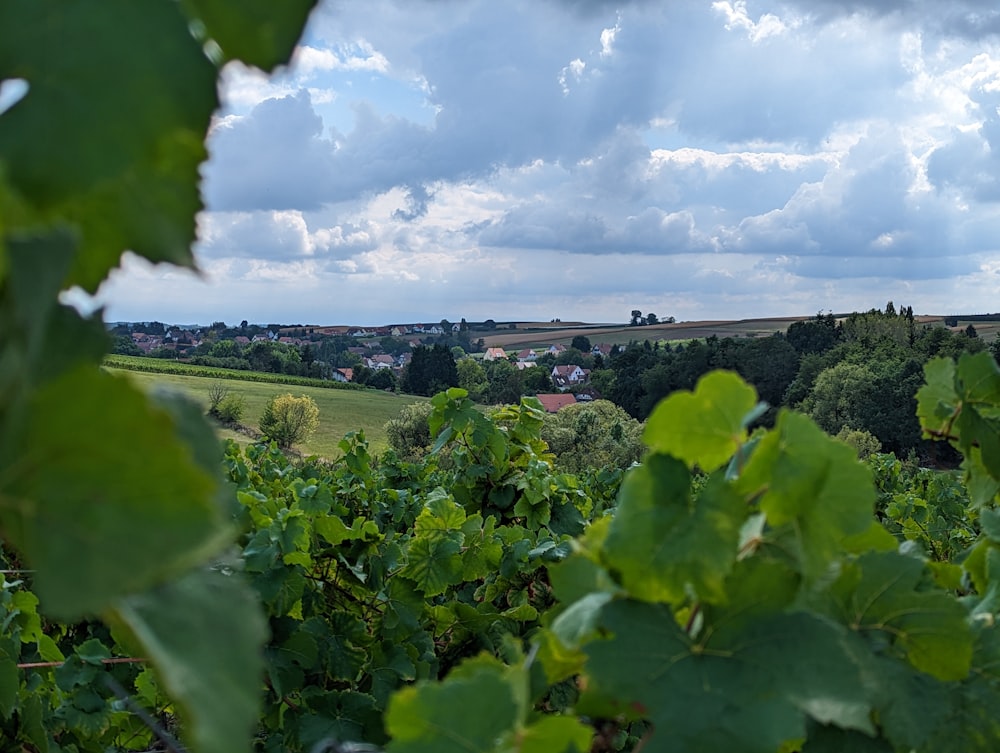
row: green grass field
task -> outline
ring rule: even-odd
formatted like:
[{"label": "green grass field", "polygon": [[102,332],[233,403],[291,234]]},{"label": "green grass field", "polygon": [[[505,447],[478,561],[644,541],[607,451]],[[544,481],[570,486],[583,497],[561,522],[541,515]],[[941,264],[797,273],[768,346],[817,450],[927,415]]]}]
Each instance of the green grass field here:
[{"label": "green grass field", "polygon": [[[363,429],[369,442],[370,451],[378,455],[388,447],[384,424],[396,415],[406,405],[427,399],[410,395],[399,395],[371,390],[334,390],[321,388],[272,384],[228,379],[220,383],[245,398],[246,408],[242,423],[255,429],[267,400],[274,394],[308,395],[315,401],[320,410],[320,427],[310,440],[293,448],[305,455],[315,455],[332,460],[341,455],[338,444],[348,432]],[[109,369],[110,372],[124,376],[144,389],[151,389],[157,385],[184,392],[207,408],[209,387],[219,380],[203,377],[168,374],[155,374],[133,371]],[[233,439],[244,445],[251,440],[245,435],[229,430],[220,430],[220,437]]]}]

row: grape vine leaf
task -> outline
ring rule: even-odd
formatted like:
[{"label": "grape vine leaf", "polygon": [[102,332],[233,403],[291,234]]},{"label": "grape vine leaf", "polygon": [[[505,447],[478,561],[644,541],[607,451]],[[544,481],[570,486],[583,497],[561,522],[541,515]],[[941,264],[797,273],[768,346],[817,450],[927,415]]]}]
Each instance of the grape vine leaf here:
[{"label": "grape vine leaf", "polygon": [[151,660],[162,685],[175,701],[185,722],[185,736],[196,750],[217,753],[245,753],[247,741],[257,719],[263,679],[263,662],[259,648],[266,638],[267,628],[253,592],[238,575],[225,566],[212,569],[198,569],[168,583],[121,600],[105,616],[112,628],[130,637],[124,640]]},{"label": "grape vine leaf", "polygon": [[9,276],[0,290],[0,345],[4,352],[0,384],[9,401],[2,409],[13,425],[29,419],[24,415],[31,390],[80,363],[99,364],[108,347],[108,335],[99,319],[83,319],[75,310],[59,304],[57,298],[74,256],[76,243],[70,232],[58,231],[41,236],[24,235],[5,239],[9,262]]},{"label": "grape vine leaf", "polygon": [[0,640],[0,715],[9,719],[17,704],[20,681],[17,665],[19,654],[13,640],[5,638]]},{"label": "grape vine leaf", "polygon": [[903,662],[888,656],[879,657],[870,675],[876,694],[877,713],[884,737],[892,743],[895,750],[917,750],[922,752],[963,753],[967,751],[991,751],[1000,737],[1000,718],[996,711],[1000,706],[1000,634],[994,625],[980,624],[975,629],[973,662],[974,670],[960,682],[943,682]]},{"label": "grape vine leaf", "polygon": [[520,708],[515,689],[506,675],[505,668],[496,661],[466,662],[439,684],[422,684],[402,689],[392,697],[385,717],[387,729],[392,739],[387,746],[388,753],[493,753],[502,736],[514,729],[519,719]]},{"label": "grape vine leaf", "polygon": [[924,367],[926,384],[918,391],[918,413],[925,436],[948,440],[965,455],[963,466],[973,499],[977,506],[988,504],[995,498],[1000,483],[1000,368],[988,351],[974,354],[963,353],[956,364],[949,359],[939,358],[928,362]]},{"label": "grape vine leaf", "polygon": [[379,720],[380,716],[372,696],[352,691],[335,691],[309,697],[309,707],[318,713],[304,714],[300,722],[299,741],[304,751],[329,749],[330,740],[347,741],[371,739],[380,727]]},{"label": "grape vine leaf", "polygon": [[92,292],[118,262],[127,248],[153,261],[167,261],[186,266],[193,265],[190,247],[195,237],[194,215],[201,210],[198,167],[207,157],[203,139],[218,101],[215,87],[216,69],[206,57],[177,4],[168,0],[152,0],[138,4],[125,0],[78,0],[71,2],[12,0],[0,4],[0,79],[14,77],[28,81],[28,94],[0,116],[0,161],[11,187],[20,192],[41,218],[67,220],[80,229],[81,247],[65,285],[78,284]]},{"label": "grape vine leaf", "polygon": [[736,753],[775,753],[785,742],[804,739],[809,717],[846,728],[871,732],[870,703],[855,656],[854,637],[828,620],[808,613],[763,613],[730,639],[708,637],[702,642],[694,642],[678,625],[668,606],[620,599],[605,606],[601,623],[612,637],[587,644],[587,690],[579,705],[582,710],[588,695],[617,699],[616,708],[604,709],[648,718],[657,730],[650,748],[665,753],[716,753],[722,749]]},{"label": "grape vine leaf", "polygon": [[876,737],[853,730],[846,730],[833,726],[812,723],[808,726],[807,739],[801,749],[801,753],[843,753],[848,750],[852,753],[894,753],[895,749],[884,738]]},{"label": "grape vine leaf", "polygon": [[681,602],[690,586],[702,600],[717,601],[724,598],[723,581],[736,558],[740,529],[746,513],[746,503],[720,478],[714,477],[696,500],[692,496],[690,471],[681,461],[666,455],[654,454],[627,475],[620,491],[618,508],[610,526],[604,550],[608,567],[620,572],[624,587],[638,598],[653,601]]},{"label": "grape vine leaf", "polygon": [[828,591],[833,607],[831,615],[853,630],[882,645],[891,646],[915,668],[944,681],[962,680],[969,675],[974,642],[966,608],[949,594],[924,585],[924,563],[916,558],[892,552],[874,552],[862,555],[854,561],[842,564],[841,573]]},{"label": "grape vine leaf", "polygon": [[[822,577],[831,563],[841,554],[847,541],[869,531],[872,525],[875,496],[870,470],[858,461],[853,449],[825,434],[809,417],[789,411],[781,411],[775,429],[762,438],[738,480],[737,486],[748,499],[757,499],[771,529],[767,537],[791,551],[809,579]],[[869,538],[861,537],[856,540],[864,544]]]},{"label": "grape vine leaf", "polygon": [[577,719],[564,716],[546,716],[514,734],[511,749],[517,753],[588,753],[591,749],[593,731]]},{"label": "grape vine leaf", "polygon": [[272,0],[182,0],[182,6],[191,17],[197,19],[204,27],[205,35],[218,44],[226,60],[236,59],[268,71],[287,61],[316,0],[285,0],[281,5],[281,13],[276,13]]},{"label": "grape vine leaf", "polygon": [[[168,413],[149,404],[144,395],[124,380],[83,365],[42,386],[31,399],[30,414],[33,420],[16,439],[20,458],[15,470],[6,470],[10,481],[2,491],[8,502],[0,512],[2,529],[38,570],[35,583],[45,612],[65,620],[100,613],[115,599],[188,568],[219,550],[230,532],[212,499],[218,484],[215,477],[192,462],[191,449],[176,440],[178,428]],[[107,468],[115,468],[115,476],[107,476]]]},{"label": "grape vine leaf", "polygon": [[684,461],[692,468],[697,465],[706,472],[712,472],[726,463],[747,437],[747,419],[757,404],[757,392],[734,373],[723,371],[713,371],[699,379],[694,391],[680,390],[661,401],[647,420],[642,440],[655,452],[666,453]]},{"label": "grape vine leaf", "polygon": [[950,428],[950,423],[954,416],[957,399],[955,386],[956,372],[956,364],[952,359],[940,357],[929,360],[924,366],[925,383],[917,392],[917,415],[925,432],[932,436],[946,436]]},{"label": "grape vine leaf", "polygon": [[401,575],[412,580],[428,596],[441,594],[450,586],[461,581],[463,572],[462,547],[465,537],[461,527],[467,519],[464,510],[441,489],[436,489],[429,495],[424,508],[418,516],[414,526],[416,534],[409,544],[407,551],[407,564],[401,571]]}]

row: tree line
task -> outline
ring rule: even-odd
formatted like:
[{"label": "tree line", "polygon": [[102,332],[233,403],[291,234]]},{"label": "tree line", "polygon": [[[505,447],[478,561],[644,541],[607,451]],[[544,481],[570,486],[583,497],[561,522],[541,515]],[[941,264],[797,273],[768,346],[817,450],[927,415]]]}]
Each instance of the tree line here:
[{"label": "tree line", "polygon": [[854,313],[839,319],[828,313],[792,324],[785,332],[762,338],[709,338],[676,345],[634,341],[609,361],[610,377],[600,377],[606,385],[605,396],[642,421],[662,398],[679,389],[692,389],[701,376],[718,367],[735,371],[758,390],[759,396],[771,406],[760,422],[770,425],[778,407],[790,407],[806,413],[831,435],[846,431],[866,432],[876,439],[883,450],[905,455],[911,451],[930,453],[929,446],[921,440],[914,396],[923,378],[923,364],[937,356],[956,358],[961,354],[991,350],[995,358],[1000,355],[1000,338],[988,346],[972,327],[956,332],[942,326],[918,325],[910,307],[897,308],[890,302],[885,309]]}]

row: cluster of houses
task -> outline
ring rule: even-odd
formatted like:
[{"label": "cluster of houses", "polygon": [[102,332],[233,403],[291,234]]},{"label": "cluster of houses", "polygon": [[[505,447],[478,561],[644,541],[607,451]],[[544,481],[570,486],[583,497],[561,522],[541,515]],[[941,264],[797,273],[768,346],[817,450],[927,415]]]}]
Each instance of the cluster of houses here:
[{"label": "cluster of houses", "polygon": [[[409,335],[438,336],[445,334],[445,331],[440,324],[429,325],[417,324],[410,325],[395,325],[382,327],[362,328],[348,328],[345,333],[356,338],[391,336],[396,338],[405,337]],[[451,327],[451,332],[456,333],[462,330],[460,323],[453,323]]]},{"label": "cluster of houses", "polygon": [[[402,369],[412,360],[412,353],[403,353],[397,356],[385,354],[371,354],[371,348],[352,348],[347,351],[356,353],[361,358],[361,362],[370,369],[376,371],[390,369],[397,377],[401,376]],[[346,382],[353,381],[354,369],[345,367],[333,369],[332,377],[335,381]]]},{"label": "cluster of houses", "polygon": [[199,330],[169,329],[162,335],[140,332],[132,332],[131,337],[138,349],[146,354],[160,348],[185,351],[196,347],[202,343],[202,335]]},{"label": "cluster of houses", "polygon": [[[348,348],[349,352],[356,354],[363,364],[374,371],[390,370],[398,377],[413,357],[409,351],[398,355],[379,353],[381,346],[378,338],[418,336],[408,342],[411,347],[422,345],[419,336],[439,336],[446,333],[440,324],[428,325],[415,324],[365,328],[331,327],[310,328],[311,339],[294,336],[300,331],[272,330],[250,336],[237,336],[232,339],[241,346],[248,346],[257,341],[270,341],[300,347],[315,341],[315,336],[348,335],[359,340],[357,346]],[[550,375],[558,393],[538,396],[547,410],[554,412],[565,405],[581,400],[593,399],[594,395],[586,389],[590,379],[590,370],[575,364],[553,365]],[[132,340],[142,352],[149,353],[159,348],[175,349],[183,353],[200,345],[204,334],[198,329],[168,328],[162,335],[143,332],[131,332]],[[508,360],[521,370],[536,367],[538,359],[544,355],[561,356],[567,348],[559,343],[540,349],[527,348],[511,354],[501,347],[489,347],[481,357],[484,362]],[[348,382],[354,379],[354,368],[337,368],[331,373],[334,380]],[[614,345],[600,343],[593,346],[592,354],[608,358],[612,353]],[[460,332],[460,324],[450,326],[453,332]]]},{"label": "cluster of houses", "polygon": [[[143,352],[147,354],[159,348],[184,352],[195,348],[203,343],[203,333],[198,329],[170,328],[161,335],[137,331],[131,333],[131,337],[136,346]],[[304,346],[312,341],[298,337],[284,336],[269,330],[265,333],[251,336],[236,336],[233,340],[242,346],[246,346],[258,341],[272,341],[294,346]]]},{"label": "cluster of houses", "polygon": [[[519,369],[523,369],[535,367],[537,359],[542,355],[550,354],[557,357],[567,350],[562,344],[555,344],[544,350],[525,349],[520,351],[512,358],[503,348],[497,347],[488,348],[483,357],[483,361],[492,361],[500,359],[512,360]],[[562,391],[585,385],[589,382],[590,370],[574,364],[552,366],[551,377],[556,388]],[[614,346],[609,344],[601,343],[593,346],[592,355],[600,355],[605,358],[610,356]]]}]

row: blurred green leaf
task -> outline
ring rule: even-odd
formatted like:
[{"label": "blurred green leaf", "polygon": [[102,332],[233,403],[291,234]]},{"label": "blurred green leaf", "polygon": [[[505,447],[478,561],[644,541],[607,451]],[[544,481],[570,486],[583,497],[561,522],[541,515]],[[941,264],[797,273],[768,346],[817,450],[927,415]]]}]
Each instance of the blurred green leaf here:
[{"label": "blurred green leaf", "polygon": [[139,4],[125,0],[11,0],[0,4],[0,78],[24,78],[30,87],[26,96],[0,116],[0,165],[11,188],[19,192],[42,220],[71,223],[80,229],[80,251],[63,285],[78,284],[93,292],[127,248],[149,259],[190,266],[195,214],[201,210],[198,167],[207,158],[203,141],[218,101],[215,88],[216,69],[203,53],[178,5],[170,0],[147,0]]},{"label": "blurred green leaf", "polygon": [[137,649],[153,663],[159,681],[175,701],[185,722],[185,736],[196,750],[214,753],[245,753],[250,735],[258,718],[263,678],[262,646],[267,635],[266,626],[253,593],[238,575],[222,568],[194,570],[178,579],[119,601],[106,616],[109,622],[126,630],[135,642]]},{"label": "blurred green leaf", "polygon": [[783,410],[779,415],[775,429],[761,440],[736,484],[746,498],[757,499],[771,529],[766,535],[768,539],[793,555],[809,578],[819,578],[844,549],[845,541],[870,531],[875,498],[870,470],[858,461],[853,449],[827,435],[806,416]]},{"label": "blurred green leaf", "polygon": [[757,401],[756,391],[733,372],[715,371],[700,378],[694,391],[679,390],[673,393],[658,405],[648,419],[643,437],[645,443],[655,452],[666,453],[684,461],[692,468],[697,466],[706,472],[711,472],[724,465],[746,439],[746,418],[755,408]]},{"label": "blurred green leaf", "polygon": [[191,449],[177,439],[177,427],[166,412],[151,406],[143,395],[126,381],[88,367],[80,367],[39,388],[30,405],[33,420],[18,439],[19,462],[6,468],[7,482],[0,491],[5,501],[0,517],[5,533],[37,569],[36,589],[47,614],[72,620],[104,610],[112,601],[189,567],[222,547],[229,531],[213,498],[218,482],[212,474],[192,463]]},{"label": "blurred green leaf", "polygon": [[204,26],[204,35],[218,44],[226,60],[238,60],[268,71],[288,61],[310,12],[317,0],[284,0],[279,6],[270,0],[182,0],[182,6],[186,12]]},{"label": "blurred green leaf", "polygon": [[621,573],[623,586],[639,599],[680,603],[692,587],[700,600],[717,601],[724,598],[723,581],[736,558],[740,528],[747,513],[747,505],[722,479],[714,478],[696,500],[692,494],[690,472],[682,462],[666,455],[650,455],[642,466],[634,469],[627,475],[620,491],[619,505],[609,530],[604,550],[607,565]]}]

